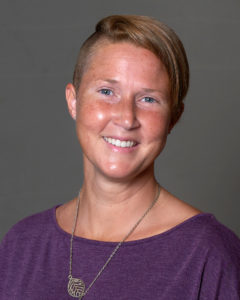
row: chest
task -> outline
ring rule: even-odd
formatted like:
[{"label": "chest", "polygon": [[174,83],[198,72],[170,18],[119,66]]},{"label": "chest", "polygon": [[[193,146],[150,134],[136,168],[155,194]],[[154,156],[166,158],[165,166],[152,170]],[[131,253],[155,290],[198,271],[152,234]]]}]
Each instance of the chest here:
[{"label": "chest", "polygon": [[[175,299],[198,299],[198,297],[203,269],[203,264],[197,258],[197,253],[191,253],[185,250],[180,252],[176,245],[168,245],[163,243],[156,246],[145,245],[133,246],[122,246],[89,290],[87,294],[83,299],[88,300],[96,299],[101,300],[117,299],[126,300],[135,300],[144,299],[153,300],[160,299],[164,300]],[[68,295],[68,290],[67,292],[69,268],[69,244],[65,242],[57,245],[49,245],[41,246],[41,251],[37,251],[35,246],[32,251],[27,250],[17,254],[10,263],[13,264],[6,275],[5,282],[5,294],[12,299],[39,299],[49,300],[60,299],[75,299]],[[103,248],[96,245],[75,243],[73,248],[72,267],[72,276],[83,280],[87,288],[92,282],[112,252],[114,247],[110,245]]]}]

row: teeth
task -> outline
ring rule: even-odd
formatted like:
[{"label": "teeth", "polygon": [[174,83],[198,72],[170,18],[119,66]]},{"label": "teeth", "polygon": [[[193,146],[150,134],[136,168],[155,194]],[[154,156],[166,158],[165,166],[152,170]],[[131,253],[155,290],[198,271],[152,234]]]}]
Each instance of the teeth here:
[{"label": "teeth", "polygon": [[110,138],[104,137],[104,140],[109,143],[118,147],[122,147],[123,148],[128,147],[132,147],[136,145],[136,142],[132,141],[121,141],[117,139]]}]

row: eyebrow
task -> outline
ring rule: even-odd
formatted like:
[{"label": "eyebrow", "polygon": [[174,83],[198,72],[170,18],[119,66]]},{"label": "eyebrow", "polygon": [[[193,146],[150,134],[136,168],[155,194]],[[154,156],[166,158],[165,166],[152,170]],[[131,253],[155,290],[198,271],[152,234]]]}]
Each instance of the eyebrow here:
[{"label": "eyebrow", "polygon": [[[146,88],[142,88],[143,91],[149,93],[154,92],[158,92],[162,93],[162,92],[161,90]],[[110,79],[103,79],[102,81],[108,82],[114,84],[118,83],[119,82],[118,80]]]},{"label": "eyebrow", "polygon": [[108,82],[114,84],[118,83],[119,81],[112,79],[103,79],[102,81]]},{"label": "eyebrow", "polygon": [[162,91],[154,89],[146,88],[141,89],[145,92],[149,93],[156,92],[162,93]]}]

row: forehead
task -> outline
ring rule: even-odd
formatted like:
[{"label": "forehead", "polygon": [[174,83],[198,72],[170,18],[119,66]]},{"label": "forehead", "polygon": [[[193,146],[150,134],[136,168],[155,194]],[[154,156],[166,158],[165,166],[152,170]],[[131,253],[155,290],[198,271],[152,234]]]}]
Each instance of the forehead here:
[{"label": "forehead", "polygon": [[108,41],[104,41],[97,44],[88,59],[85,70],[84,75],[89,72],[100,73],[106,72],[110,73],[115,71],[120,72],[125,72],[126,76],[131,71],[135,70],[136,72],[147,73],[146,76],[158,76],[163,73],[166,73],[166,69],[164,65],[158,57],[154,53],[147,49],[140,47],[128,42],[119,42],[115,43]]},{"label": "forehead", "polygon": [[100,41],[100,42],[96,44],[91,52],[89,62],[93,62],[97,60],[99,57],[104,58],[108,56],[108,58],[115,57],[121,55],[125,57],[133,55],[137,58],[136,53],[138,57],[140,54],[141,58],[144,58],[148,59],[151,57],[153,60],[160,61],[160,60],[154,53],[147,49],[139,46],[134,45],[133,43],[127,42],[118,42],[104,41]]}]

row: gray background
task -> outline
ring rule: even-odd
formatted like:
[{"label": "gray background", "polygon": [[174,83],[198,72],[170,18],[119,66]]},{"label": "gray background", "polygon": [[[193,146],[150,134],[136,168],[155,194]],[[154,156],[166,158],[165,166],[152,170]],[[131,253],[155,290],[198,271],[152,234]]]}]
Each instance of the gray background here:
[{"label": "gray background", "polygon": [[186,110],[181,120],[169,137],[168,143],[156,166],[156,174],[161,184],[174,194],[202,210],[214,213],[219,220],[240,235],[239,200],[239,186],[240,170],[239,161],[240,145],[239,138],[240,84],[239,80],[240,68],[240,0],[203,0],[199,1],[187,0],[154,0],[136,1],[90,0],[86,1],[76,0],[26,1],[0,0],[0,136],[1,140],[0,157],[0,239],[15,222],[26,216],[72,199],[77,193],[80,187],[82,178],[82,165],[80,148],[75,137],[74,123],[68,115],[65,102],[64,87],[71,79],[75,60],[81,43],[94,29],[94,25],[100,18],[112,14],[136,14],[149,15],[165,22],[175,30],[183,41],[189,58],[191,73],[191,87],[186,100]]}]

